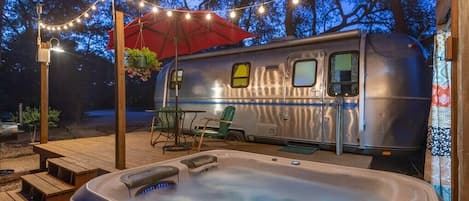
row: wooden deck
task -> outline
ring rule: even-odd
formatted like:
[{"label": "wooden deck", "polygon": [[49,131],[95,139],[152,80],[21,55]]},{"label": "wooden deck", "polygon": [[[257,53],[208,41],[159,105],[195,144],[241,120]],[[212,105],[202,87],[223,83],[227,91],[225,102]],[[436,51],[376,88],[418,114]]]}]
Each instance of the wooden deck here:
[{"label": "wooden deck", "polygon": [[[56,141],[50,141],[46,144],[35,145],[33,149],[36,153],[40,154],[45,157],[58,157],[63,156],[68,157],[86,164],[89,164],[108,172],[112,172],[117,171],[114,164],[115,160],[115,135],[96,137]],[[352,154],[344,154],[340,156],[336,156],[334,152],[326,151],[316,151],[315,153],[308,155],[283,152],[278,151],[282,146],[242,142],[226,141],[227,142],[211,141],[209,140],[203,143],[208,145],[205,149],[230,149],[271,155],[290,158],[343,165],[364,168],[368,168],[371,162],[372,157]],[[163,154],[161,144],[159,144],[154,147],[150,146],[150,136],[149,132],[135,132],[126,134],[126,168],[130,168],[161,161],[186,155],[197,152],[193,150],[173,152],[167,151]]]}]

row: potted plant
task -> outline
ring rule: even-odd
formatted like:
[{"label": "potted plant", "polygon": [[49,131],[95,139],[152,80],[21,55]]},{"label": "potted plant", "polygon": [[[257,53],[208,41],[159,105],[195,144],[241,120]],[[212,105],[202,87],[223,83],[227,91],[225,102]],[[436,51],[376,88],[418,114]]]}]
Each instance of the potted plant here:
[{"label": "potted plant", "polygon": [[128,74],[128,76],[132,78],[137,76],[143,81],[147,81],[150,77],[152,71],[159,71],[161,63],[157,60],[156,53],[152,51],[145,47],[141,49],[129,49],[131,48],[126,49],[126,61],[125,68]]}]

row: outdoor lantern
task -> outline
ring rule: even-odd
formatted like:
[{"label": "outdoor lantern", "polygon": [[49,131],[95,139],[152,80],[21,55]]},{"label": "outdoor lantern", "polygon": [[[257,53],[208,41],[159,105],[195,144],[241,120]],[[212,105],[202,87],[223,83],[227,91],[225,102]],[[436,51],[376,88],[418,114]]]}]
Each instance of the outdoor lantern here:
[{"label": "outdoor lantern", "polygon": [[[40,47],[38,48],[37,61],[40,62],[46,63],[50,63],[50,51],[60,52],[64,52],[64,50],[60,47],[60,43],[59,39],[55,38],[51,38],[48,42],[50,46],[50,48],[44,48]],[[51,42],[55,40],[57,42],[55,46]]]}]

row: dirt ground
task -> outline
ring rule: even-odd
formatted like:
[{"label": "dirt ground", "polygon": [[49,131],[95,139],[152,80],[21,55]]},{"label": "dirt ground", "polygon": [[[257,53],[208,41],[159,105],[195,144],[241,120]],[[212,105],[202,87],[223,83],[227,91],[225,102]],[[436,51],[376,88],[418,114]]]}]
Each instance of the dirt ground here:
[{"label": "dirt ground", "polygon": [[0,191],[5,191],[16,190],[20,188],[20,182],[19,178],[21,175],[28,174],[31,170],[35,170],[39,168],[39,155],[33,153],[32,149],[32,145],[28,144],[20,143],[15,143],[11,144],[5,143],[0,143],[0,169],[10,169],[14,170],[15,174],[0,176]]}]

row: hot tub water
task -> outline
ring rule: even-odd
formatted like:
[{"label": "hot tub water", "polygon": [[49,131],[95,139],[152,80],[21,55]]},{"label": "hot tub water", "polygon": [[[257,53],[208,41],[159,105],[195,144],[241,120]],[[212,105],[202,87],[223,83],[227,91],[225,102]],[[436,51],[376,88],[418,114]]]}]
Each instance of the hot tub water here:
[{"label": "hot tub water", "polygon": [[[135,201],[209,201],[213,200],[236,201],[307,201],[311,200],[338,201],[380,201],[385,200],[375,195],[371,195],[365,191],[354,189],[353,190],[304,180],[288,176],[270,173],[248,168],[238,167],[229,167],[222,169],[214,169],[199,175],[193,176],[190,180],[179,183],[176,187],[169,190],[162,189],[149,192],[135,198]],[[353,181],[350,181],[350,185],[353,185]]]}]

